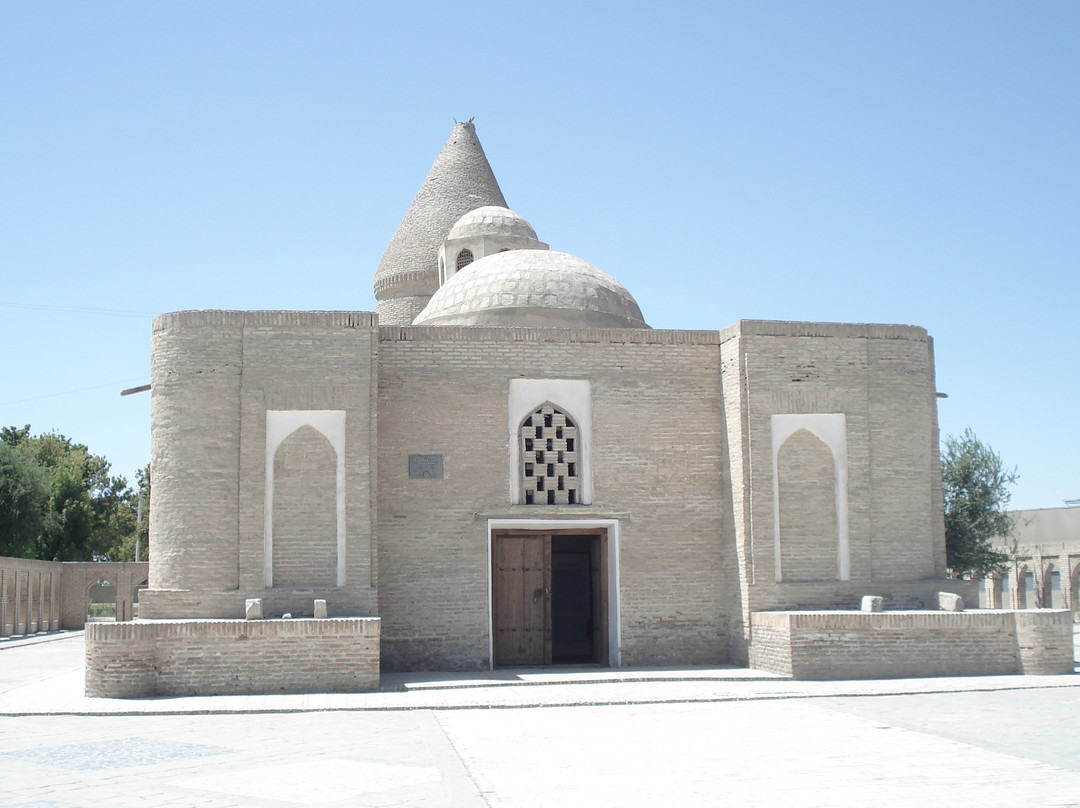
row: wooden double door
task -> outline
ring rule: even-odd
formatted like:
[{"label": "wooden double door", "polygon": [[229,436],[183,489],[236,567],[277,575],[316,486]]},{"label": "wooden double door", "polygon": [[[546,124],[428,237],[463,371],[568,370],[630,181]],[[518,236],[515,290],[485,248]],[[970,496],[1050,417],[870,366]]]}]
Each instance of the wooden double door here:
[{"label": "wooden double door", "polygon": [[591,663],[606,664],[608,655],[606,566],[607,540],[606,530],[578,530],[560,531],[500,531],[493,535],[493,623],[495,666]]}]

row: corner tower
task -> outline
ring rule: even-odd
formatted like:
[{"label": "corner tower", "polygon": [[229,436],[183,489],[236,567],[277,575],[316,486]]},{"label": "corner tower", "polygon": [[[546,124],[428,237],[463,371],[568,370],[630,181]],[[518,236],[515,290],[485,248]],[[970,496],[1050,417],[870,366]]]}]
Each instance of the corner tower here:
[{"label": "corner tower", "polygon": [[507,206],[471,121],[457,123],[386,249],[375,274],[374,288],[380,325],[410,325],[439,287],[438,259],[440,247],[455,223],[465,214],[481,206]]}]

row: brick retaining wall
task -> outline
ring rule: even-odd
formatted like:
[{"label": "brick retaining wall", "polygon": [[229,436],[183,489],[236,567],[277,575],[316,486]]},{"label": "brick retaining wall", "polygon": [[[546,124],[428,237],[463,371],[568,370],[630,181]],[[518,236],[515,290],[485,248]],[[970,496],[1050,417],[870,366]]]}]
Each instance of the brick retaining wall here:
[{"label": "brick retaining wall", "polygon": [[317,620],[171,620],[88,624],[86,631],[86,667],[85,690],[87,696],[113,698],[272,693],[361,692],[379,689],[380,620],[376,618],[334,618]]},{"label": "brick retaining wall", "polygon": [[800,679],[888,678],[1001,674],[1061,674],[1074,672],[1071,612],[1060,610],[1007,611],[980,610],[956,613],[931,611],[880,612],[830,611],[800,612],[756,612],[751,615],[750,667]]}]

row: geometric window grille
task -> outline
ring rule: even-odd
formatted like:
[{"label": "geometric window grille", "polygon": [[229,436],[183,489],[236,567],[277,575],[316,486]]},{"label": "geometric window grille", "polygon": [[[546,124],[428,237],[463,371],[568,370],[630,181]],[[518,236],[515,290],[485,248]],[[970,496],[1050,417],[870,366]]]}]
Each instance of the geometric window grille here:
[{"label": "geometric window grille", "polygon": [[474,258],[473,253],[465,247],[458,254],[456,260],[456,271],[459,271],[473,262]]},{"label": "geometric window grille", "polygon": [[525,504],[575,504],[579,503],[579,441],[577,428],[566,415],[549,403],[543,405],[523,422],[520,433],[522,489]]}]

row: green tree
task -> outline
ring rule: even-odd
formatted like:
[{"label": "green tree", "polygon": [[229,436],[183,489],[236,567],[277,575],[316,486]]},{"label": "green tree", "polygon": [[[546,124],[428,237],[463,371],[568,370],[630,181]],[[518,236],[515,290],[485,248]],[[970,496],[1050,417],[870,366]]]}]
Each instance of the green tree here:
[{"label": "green tree", "polygon": [[129,538],[133,548],[136,528],[135,501],[125,478],[110,475],[110,465],[104,458],[90,453],[86,446],[75,443],[61,434],[53,433],[32,436],[28,425],[20,429],[5,427],[0,430],[0,442],[35,466],[47,481],[47,493],[36,538],[23,555],[44,560],[80,561],[95,560],[120,560],[125,542]]},{"label": "green tree", "polygon": [[1011,495],[1009,489],[1019,477],[1015,468],[1007,469],[998,454],[980,441],[969,427],[960,437],[947,436],[941,455],[947,560],[949,571],[953,577],[973,576],[982,577],[1002,567],[1008,559],[1006,554],[993,549],[993,540],[1007,538],[1012,528],[1012,522],[1006,511]]},{"label": "green tree", "polygon": [[7,443],[0,442],[0,555],[14,557],[35,557],[37,540],[42,530],[44,514],[49,499],[50,483],[45,471],[23,452]]},{"label": "green tree", "polygon": [[[139,545],[138,561],[148,561],[150,556],[149,539],[149,509],[151,485],[150,480],[150,467],[148,465],[136,472],[137,484],[134,490],[129,490],[127,497],[127,512],[130,518],[130,529],[125,531],[120,542],[109,550],[109,559],[117,561],[136,561],[136,539]],[[140,493],[142,498],[141,513],[141,522],[137,521],[139,513],[139,499]]]}]

